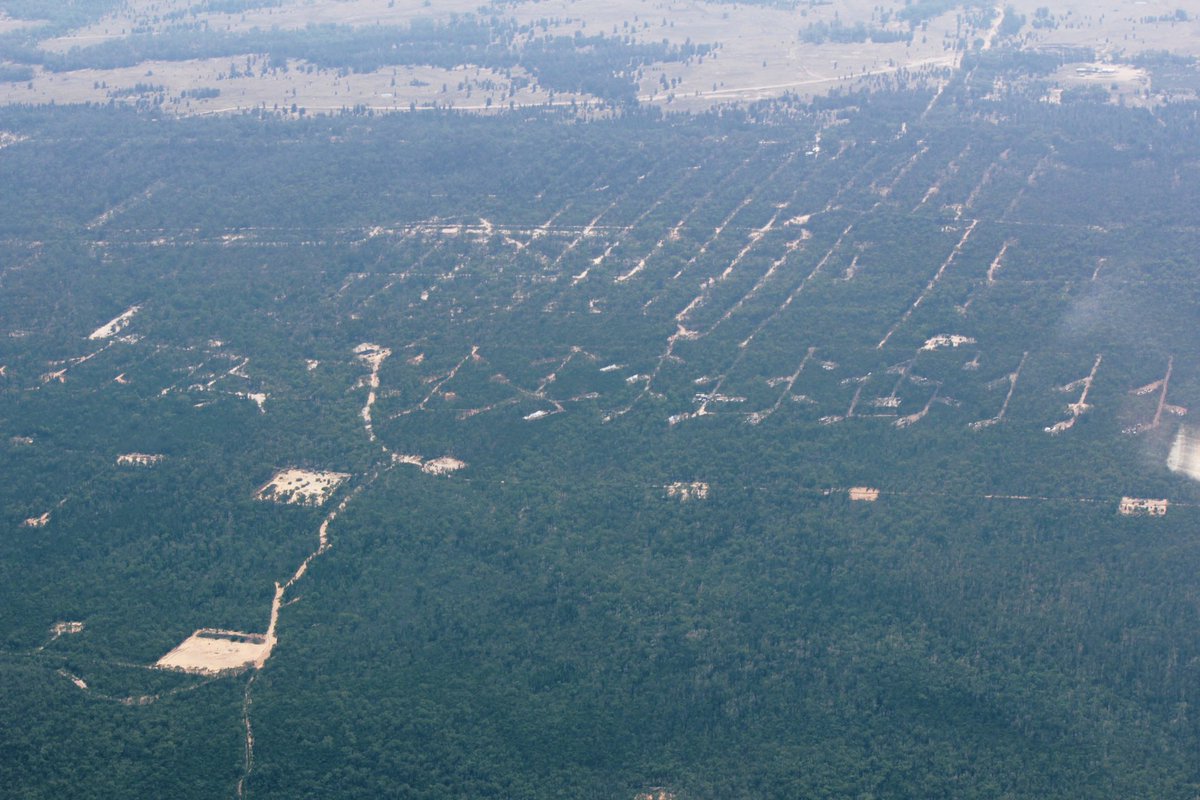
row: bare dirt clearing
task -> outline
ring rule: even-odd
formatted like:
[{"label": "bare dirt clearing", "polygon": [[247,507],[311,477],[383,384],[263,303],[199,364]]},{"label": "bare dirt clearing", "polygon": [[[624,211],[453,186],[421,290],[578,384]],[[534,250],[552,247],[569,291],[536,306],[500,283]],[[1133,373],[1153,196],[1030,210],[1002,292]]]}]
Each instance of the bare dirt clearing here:
[{"label": "bare dirt clearing", "polygon": [[316,471],[292,468],[280,471],[266,484],[255,493],[256,499],[286,504],[313,506],[322,506],[342,483],[350,478],[350,474],[327,471]]},{"label": "bare dirt clearing", "polygon": [[1092,406],[1086,402],[1103,359],[1102,355],[1098,355],[1088,376],[1059,387],[1058,391],[1068,393],[1081,388],[1081,394],[1077,402],[1067,404],[1067,410],[1070,416],[1066,419],[1045,428],[1045,432],[1056,435],[1072,428],[1079,417],[1091,410]]},{"label": "bare dirt clearing", "polygon": [[634,800],[676,800],[676,796],[675,792],[664,788],[655,787],[643,792],[637,794]]},{"label": "bare dirt clearing", "polygon": [[1151,75],[1147,70],[1138,68],[1130,64],[1093,62],[1084,64],[1071,64],[1065,65],[1051,76],[1062,88],[1083,87],[1095,87],[1108,91],[1111,102],[1123,102],[1129,105],[1139,104],[1152,87]]},{"label": "bare dirt clearing", "polygon": [[126,328],[140,309],[140,306],[135,305],[131,307],[106,324],[101,326],[91,333],[88,338],[92,340],[106,339],[114,336]]},{"label": "bare dirt clearing", "polygon": [[236,671],[251,667],[260,668],[265,664],[277,642],[276,627],[285,587],[276,582],[267,632],[262,634],[207,628],[198,629],[178,646],[159,659],[155,666],[161,668],[208,675],[215,675],[230,671]]},{"label": "bare dirt clearing", "polygon": [[15,134],[5,131],[0,131],[0,149],[28,140],[28,137]]},{"label": "bare dirt clearing", "polygon": [[118,455],[116,462],[118,466],[152,466],[161,462],[166,457],[160,454],[129,453]]},{"label": "bare dirt clearing", "polygon": [[464,468],[468,465],[464,462],[451,456],[442,456],[428,461],[421,465],[422,471],[428,474],[435,475],[446,475]]},{"label": "bare dirt clearing", "polygon": [[696,481],[697,482],[676,482],[669,484],[664,487],[668,497],[678,499],[682,502],[686,502],[692,499],[707,500],[710,490],[709,483]]},{"label": "bare dirt clearing", "polygon": [[1164,516],[1168,511],[1169,501],[1165,499],[1150,499],[1130,497],[1126,496],[1121,499],[1118,510],[1122,516]]},{"label": "bare dirt clearing", "polygon": [[927,340],[920,349],[927,351],[931,351],[947,347],[957,348],[964,345],[977,343],[974,338],[962,335],[954,334],[939,334]]},{"label": "bare dirt clearing", "polygon": [[[79,621],[61,621],[53,624],[50,630],[50,638],[46,644],[52,643],[64,635],[76,635],[82,633],[85,627],[83,622]],[[46,647],[44,645],[39,649]]]},{"label": "bare dirt clearing", "polygon": [[368,397],[360,413],[361,418],[370,441],[374,442],[376,438],[373,426],[372,410],[377,398],[377,393],[380,386],[379,372],[384,362],[391,354],[391,350],[381,346],[369,343],[363,343],[354,348],[354,353],[359,360],[371,368],[371,374],[363,379],[359,384],[369,387]]},{"label": "bare dirt clearing", "polygon": [[264,635],[201,628],[156,662],[157,667],[204,674],[218,674],[225,671],[242,669],[258,662],[269,648]]}]

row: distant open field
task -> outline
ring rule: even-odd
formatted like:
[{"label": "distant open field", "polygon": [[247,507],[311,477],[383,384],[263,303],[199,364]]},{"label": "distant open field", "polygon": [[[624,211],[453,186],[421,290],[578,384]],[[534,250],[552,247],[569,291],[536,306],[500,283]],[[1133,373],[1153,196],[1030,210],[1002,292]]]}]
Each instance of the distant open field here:
[{"label": "distant open field", "polygon": [[[1102,8],[1077,0],[1045,5],[1038,0],[1025,0],[992,9],[960,7],[911,23],[900,18],[908,3],[859,0],[792,8],[674,0],[642,0],[617,4],[595,0],[554,0],[480,5],[473,0],[450,0],[433,4],[387,0],[291,0],[238,13],[211,12],[194,0],[128,0],[118,12],[79,28],[37,40],[45,53],[63,55],[137,36],[193,30],[214,35],[299,32],[318,24],[362,31],[450,22],[472,16],[508,20],[529,32],[512,43],[517,49],[538,38],[606,35],[637,45],[714,45],[716,50],[705,57],[645,64],[634,76],[638,102],[674,111],[697,111],[724,104],[751,102],[789,93],[812,97],[843,89],[883,86],[901,76],[912,82],[938,83],[960,63],[964,50],[993,42],[988,29],[1006,6],[1026,17],[1014,41],[1022,48],[1088,47],[1106,64],[1152,49],[1190,55],[1200,54],[1200,20],[1177,15],[1177,4],[1163,0],[1109,0]],[[444,107],[483,112],[504,108],[598,103],[584,91],[551,91],[518,66],[503,71],[465,63],[454,67],[408,64],[363,71],[323,68],[298,58],[287,60],[287,70],[266,69],[266,54],[244,53],[173,60],[153,59],[127,66],[53,72],[34,66],[31,80],[0,81],[0,103],[137,103],[183,114],[234,112],[255,108],[315,113],[358,107],[381,111]],[[1135,101],[1155,88],[1147,75],[1122,77],[1112,97]],[[1058,77],[1063,87],[1103,81],[1103,71],[1082,76],[1066,68]],[[36,22],[0,17],[0,32],[30,27]]]},{"label": "distant open field", "polygon": [[[204,114],[230,112],[262,107],[271,110],[290,110],[293,104],[313,114],[361,105],[380,112],[437,106],[482,112],[507,108],[509,101],[521,106],[543,105],[551,101],[548,93],[528,87],[510,91],[511,81],[491,69],[465,66],[454,69],[426,66],[401,66],[347,75],[331,69],[316,68],[294,60],[288,62],[288,70],[264,75],[258,73],[229,78],[231,64],[243,66],[260,61],[257,55],[169,61],[157,60],[114,69],[87,69],[61,73],[38,70],[28,83],[0,83],[0,103],[63,103],[152,102],[161,97],[163,107],[176,114]],[[555,105],[587,101],[586,96],[563,93],[552,98]],[[188,95],[198,90],[214,90],[196,97]]]},{"label": "distant open field", "polygon": [[0,34],[2,34],[30,27],[38,24],[34,21],[9,18],[0,12]]},{"label": "distant open field", "polygon": [[[1016,0],[1010,4],[1028,19],[1019,37],[1023,47],[1079,46],[1096,48],[1098,55],[1106,59],[1113,59],[1152,50],[1165,50],[1175,53],[1195,56],[1200,55],[1200,10],[1172,0],[1108,0],[1098,3],[1081,0],[1057,0],[1050,2],[1035,0]],[[1049,8],[1043,27],[1036,27],[1037,8]],[[1174,19],[1180,9],[1190,12],[1186,21]]]},{"label": "distant open field", "polygon": [[[811,96],[854,86],[874,76],[955,67],[962,53],[955,47],[959,37],[978,32],[960,25],[961,15],[947,12],[921,25],[910,42],[822,41],[800,36],[814,26],[862,27],[902,35],[909,27],[894,16],[905,4],[854,2],[791,9],[702,2],[647,0],[626,4],[581,0],[523,2],[486,7],[464,0],[430,5],[386,0],[305,0],[233,14],[194,11],[195,0],[130,0],[119,13],[86,26],[39,41],[38,46],[54,55],[114,42],[132,35],[186,29],[232,35],[258,31],[300,31],[311,25],[333,24],[364,30],[380,26],[409,26],[415,21],[444,22],[476,11],[532,26],[537,36],[607,35],[639,44],[712,44],[720,48],[707,58],[649,65],[636,75],[638,101],[676,110],[697,110],[727,103],[750,101],[792,93]],[[0,103],[154,102],[154,94],[163,94],[162,103],[174,113],[207,113],[265,106],[325,111],[360,105],[379,110],[437,106],[484,111],[501,107],[588,102],[585,93],[551,92],[525,80],[519,68],[506,76],[467,64],[455,69],[409,66],[346,75],[293,62],[287,74],[262,74],[262,54],[247,53],[174,62],[155,60],[113,69],[87,69],[55,74],[36,68],[32,81],[0,83]],[[184,97],[196,89],[220,89],[220,97]],[[251,74],[231,78],[231,62],[239,72],[247,61],[255,66]],[[160,93],[135,90],[162,87]]]}]

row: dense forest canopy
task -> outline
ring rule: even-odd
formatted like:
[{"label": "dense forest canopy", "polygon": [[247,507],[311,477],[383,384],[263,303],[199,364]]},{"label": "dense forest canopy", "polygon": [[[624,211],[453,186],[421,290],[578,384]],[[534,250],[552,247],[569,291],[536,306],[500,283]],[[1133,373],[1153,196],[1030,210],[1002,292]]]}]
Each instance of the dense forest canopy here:
[{"label": "dense forest canopy", "polygon": [[[1200,789],[1200,661],[1199,424],[1200,103],[1183,98],[1196,78],[1190,57],[1146,50],[1133,67],[1154,75],[1155,91],[1126,92],[1093,50],[1020,47],[1021,16],[913,2],[909,14],[958,14],[1011,33],[959,50],[945,66],[810,98],[788,88],[758,102],[674,115],[635,92],[637,69],[723,55],[700,44],[647,44],[620,29],[530,38],[517,61],[496,40],[530,34],[500,14],[410,26],[411,38],[350,26],[260,33],[144,34],[10,64],[43,71],[73,59],[142,59],[150,49],[262,36],[253,48],[298,47],[253,65],[320,63],[349,77],[423,47],[452,66],[461,44],[539,82],[597,80],[604,113],[548,104],[475,115],[443,107],[389,114],[361,106],[305,115],[265,107],[201,116],[123,100],[169,93],[159,73],[108,88],[114,102],[0,106],[0,654],[0,782],[13,797],[586,797],[655,800],[722,797],[1193,798]],[[112,9],[8,2],[5,11],[74,29]],[[288,5],[210,1],[208,11],[242,13]],[[189,87],[193,101],[225,99],[226,85]]]}]

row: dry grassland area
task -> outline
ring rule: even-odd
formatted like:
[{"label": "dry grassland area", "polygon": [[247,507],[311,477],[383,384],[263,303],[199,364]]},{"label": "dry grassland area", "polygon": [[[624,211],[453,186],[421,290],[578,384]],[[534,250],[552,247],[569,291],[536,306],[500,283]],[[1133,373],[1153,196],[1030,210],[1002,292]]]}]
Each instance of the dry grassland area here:
[{"label": "dry grassland area", "polygon": [[37,21],[18,19],[14,19],[0,12],[0,34],[16,31],[36,25]]},{"label": "dry grassland area", "polygon": [[[110,46],[133,36],[170,34],[189,29],[229,36],[303,31],[311,25],[334,25],[361,31],[445,22],[475,14],[481,19],[493,16],[531,28],[537,36],[624,36],[633,44],[711,45],[716,49],[706,56],[647,64],[635,74],[638,101],[672,111],[694,111],[792,94],[814,97],[835,90],[889,85],[899,77],[938,84],[960,63],[964,48],[991,45],[986,15],[957,8],[912,26],[898,18],[906,4],[854,0],[823,4],[797,3],[794,7],[649,0],[618,4],[594,0],[553,0],[482,6],[470,0],[424,4],[386,0],[292,0],[235,14],[206,11],[192,0],[129,0],[118,13],[81,28],[37,42],[51,56]],[[547,89],[519,65],[500,70],[467,63],[449,67],[415,63],[362,71],[323,67],[297,58],[274,60],[262,52],[181,59],[147,60],[127,66],[53,71],[34,65],[31,78],[0,82],[0,104],[148,103],[175,114],[229,113],[255,109],[292,113],[323,113],[358,107],[382,112],[446,107],[485,113],[511,107],[601,105],[593,95]],[[1114,97],[1132,101],[1154,88],[1147,74],[1122,63],[1120,59],[1151,50],[1193,55],[1200,52],[1200,22],[1175,20],[1176,5],[1166,1],[1123,0],[1098,7],[1078,1],[1047,5],[1031,0],[1020,0],[1010,6],[1028,18],[1017,39],[1022,48],[1093,47],[1099,61],[1086,73],[1071,65],[1053,77],[1061,87],[1093,84],[1113,88]],[[811,32],[822,25],[846,30],[858,26],[900,37],[898,41],[821,41]],[[29,20],[0,19],[0,33],[31,25]],[[517,54],[532,34],[512,42]]]},{"label": "dry grassland area", "polygon": [[[1145,51],[1164,50],[1179,54],[1200,55],[1200,22],[1196,8],[1175,0],[1109,0],[1097,3],[1086,0],[1057,0],[1053,2],[1037,2],[1030,0],[1020,0],[1011,4],[1032,22],[1036,19],[1038,8],[1048,8],[1050,24],[1040,28],[1030,25],[1020,32],[1024,44],[1045,47],[1092,47],[1106,61],[1121,53],[1130,55]],[[1181,9],[1190,13],[1187,21],[1176,20],[1175,15]]]},{"label": "dry grassland area", "polygon": [[[146,61],[135,66],[110,69],[85,69],[62,73],[39,70],[29,84],[0,83],[0,103],[106,103],[114,94],[146,84],[164,88],[148,95],[163,94],[165,109],[178,114],[232,113],[263,107],[274,109],[304,108],[308,113],[331,112],[360,104],[376,111],[408,111],[414,103],[418,108],[447,107],[482,113],[509,107],[496,99],[508,95],[512,80],[490,69],[465,65],[452,69],[427,66],[402,66],[346,75],[290,59],[287,70],[271,74],[231,77],[231,64],[242,70],[254,70],[262,61],[260,54],[243,54],[238,56],[170,61]],[[549,102],[547,93],[521,88],[510,98],[517,106],[538,106]],[[207,88],[220,89],[219,96],[211,98],[187,98],[182,93]],[[586,96],[569,94],[554,97],[555,106],[587,101]],[[512,74],[521,78],[521,69],[514,68]]]}]

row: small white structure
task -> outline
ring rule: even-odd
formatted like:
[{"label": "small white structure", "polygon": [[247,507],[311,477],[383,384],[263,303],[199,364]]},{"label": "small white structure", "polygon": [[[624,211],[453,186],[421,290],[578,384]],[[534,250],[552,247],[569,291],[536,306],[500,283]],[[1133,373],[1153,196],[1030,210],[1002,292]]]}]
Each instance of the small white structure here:
[{"label": "small white structure", "polygon": [[666,489],[668,497],[678,498],[682,503],[692,499],[707,499],[710,490],[709,483],[697,481],[695,482],[676,482],[663,487]]},{"label": "small white structure", "polygon": [[116,462],[118,466],[151,466],[160,463],[165,457],[159,454],[129,453],[118,455]]}]

